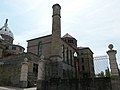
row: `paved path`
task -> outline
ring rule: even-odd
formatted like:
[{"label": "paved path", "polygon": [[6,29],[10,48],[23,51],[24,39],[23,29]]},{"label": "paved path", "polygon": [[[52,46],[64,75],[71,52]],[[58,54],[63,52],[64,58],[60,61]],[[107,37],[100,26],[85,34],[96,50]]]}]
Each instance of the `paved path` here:
[{"label": "paved path", "polygon": [[0,86],[0,90],[36,90],[36,87],[30,88],[23,88],[25,89],[21,88],[14,87],[6,86]]}]

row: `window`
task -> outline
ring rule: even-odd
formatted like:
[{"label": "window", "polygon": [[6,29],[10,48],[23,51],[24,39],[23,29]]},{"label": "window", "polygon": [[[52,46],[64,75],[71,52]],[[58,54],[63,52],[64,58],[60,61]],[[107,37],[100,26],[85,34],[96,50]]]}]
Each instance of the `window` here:
[{"label": "window", "polygon": [[82,59],[82,63],[84,63],[84,58],[80,58]]},{"label": "window", "polygon": [[42,44],[41,40],[38,44],[38,55],[41,56],[42,54]]},{"label": "window", "polygon": [[34,62],[33,67],[33,72],[35,75],[36,77],[38,73],[38,64],[35,64]]},{"label": "window", "polygon": [[14,46],[13,45],[12,50],[16,50],[16,47]]},{"label": "window", "polygon": [[65,79],[66,75],[66,72],[63,68],[63,76]]},{"label": "window", "polygon": [[67,60],[67,64],[69,64],[69,58],[68,47],[66,53],[67,57],[66,55]]},{"label": "window", "polygon": [[6,49],[9,49],[9,47],[6,47]]},{"label": "window", "polygon": [[63,44],[62,49],[62,54],[63,62],[65,62],[65,48]]},{"label": "window", "polygon": [[22,48],[19,48],[20,52],[22,52]]},{"label": "window", "polygon": [[70,50],[70,65],[72,65],[72,50]]},{"label": "window", "polygon": [[82,70],[83,72],[85,68],[83,67],[85,66],[82,66]]},{"label": "window", "polygon": [[73,40],[70,40],[70,43],[73,43]]}]

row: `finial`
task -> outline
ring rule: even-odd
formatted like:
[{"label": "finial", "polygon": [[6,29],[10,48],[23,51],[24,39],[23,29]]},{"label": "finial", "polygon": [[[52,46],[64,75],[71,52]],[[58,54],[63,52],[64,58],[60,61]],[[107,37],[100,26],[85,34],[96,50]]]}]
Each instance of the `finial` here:
[{"label": "finial", "polygon": [[8,20],[7,18],[4,25],[7,26],[8,24],[7,25]]},{"label": "finial", "polygon": [[114,46],[111,44],[110,43],[108,47],[111,51],[112,50]]},{"label": "finial", "polygon": [[6,21],[6,25],[8,21],[8,20],[7,18]]}]

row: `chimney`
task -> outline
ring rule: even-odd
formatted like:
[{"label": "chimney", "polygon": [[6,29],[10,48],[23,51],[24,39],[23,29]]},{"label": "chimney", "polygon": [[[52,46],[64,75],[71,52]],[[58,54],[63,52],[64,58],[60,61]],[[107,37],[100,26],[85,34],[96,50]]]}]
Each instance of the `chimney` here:
[{"label": "chimney", "polygon": [[52,32],[53,38],[55,36],[60,38],[61,36],[61,17],[60,12],[61,6],[58,4],[54,4],[52,8],[53,8],[52,22]]},{"label": "chimney", "polygon": [[60,18],[61,20],[60,11],[61,8],[59,4],[54,4],[52,8],[53,8],[52,23],[52,37],[51,52],[51,57],[50,55],[51,64],[52,68],[51,66],[51,78],[55,78],[62,77],[63,73],[62,75],[63,71],[61,67],[62,65],[61,66],[62,62],[62,58],[61,53],[62,48],[61,50],[61,23]]},{"label": "chimney", "polygon": [[51,50],[52,56],[58,55],[59,57],[61,54],[61,50],[60,52],[61,48],[61,23],[60,18],[61,20],[60,12],[61,6],[58,4],[54,4],[52,8],[53,8],[52,22],[52,46]]}]

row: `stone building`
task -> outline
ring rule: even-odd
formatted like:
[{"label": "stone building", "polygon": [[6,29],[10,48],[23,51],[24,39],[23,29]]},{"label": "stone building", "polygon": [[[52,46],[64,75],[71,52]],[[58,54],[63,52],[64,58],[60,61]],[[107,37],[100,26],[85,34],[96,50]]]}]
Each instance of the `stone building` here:
[{"label": "stone building", "polygon": [[[51,76],[54,76],[64,78],[71,78],[75,77],[76,72],[76,68],[75,68],[76,66],[78,70],[77,71],[78,74],[82,75],[81,78],[84,77],[94,77],[94,72],[93,57],[93,53],[89,47],[77,47],[77,40],[73,37],[67,33],[62,38],[61,35],[61,14],[60,12],[61,8],[59,4],[54,4],[52,8],[53,8],[52,23],[52,34],[45,36],[40,37],[32,39],[27,41],[28,43],[27,52],[30,52],[35,54],[39,56],[43,55],[46,58],[44,59],[53,62],[60,64],[52,68]],[[75,61],[74,53],[77,52],[77,60]]]},{"label": "stone building", "polygon": [[[7,85],[17,86],[22,87],[26,87],[35,85],[38,77],[38,80],[41,75],[45,76],[45,80],[49,80],[52,78],[68,79],[77,78],[93,78],[94,76],[93,54],[93,53],[89,47],[78,47],[77,44],[77,40],[73,37],[67,33],[62,38],[61,35],[61,12],[60,14],[61,7],[59,4],[55,4],[52,8],[53,8],[52,23],[52,34],[28,40],[27,41],[28,45],[26,54],[24,51],[24,49],[22,46],[13,44],[14,36],[13,38],[13,33],[9,30],[7,22],[9,20],[6,20],[5,24],[0,30],[0,84]],[[41,67],[42,59],[39,57],[44,56],[45,66],[44,73],[39,70]]]}]

